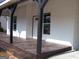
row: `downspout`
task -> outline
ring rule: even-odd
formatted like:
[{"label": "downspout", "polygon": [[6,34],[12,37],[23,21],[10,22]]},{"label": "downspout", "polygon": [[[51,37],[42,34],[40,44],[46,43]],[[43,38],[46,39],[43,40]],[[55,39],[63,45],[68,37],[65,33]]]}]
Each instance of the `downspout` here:
[{"label": "downspout", "polygon": [[13,41],[13,16],[15,12],[17,7],[17,3],[13,5],[11,16],[10,27],[10,42],[12,45]]}]

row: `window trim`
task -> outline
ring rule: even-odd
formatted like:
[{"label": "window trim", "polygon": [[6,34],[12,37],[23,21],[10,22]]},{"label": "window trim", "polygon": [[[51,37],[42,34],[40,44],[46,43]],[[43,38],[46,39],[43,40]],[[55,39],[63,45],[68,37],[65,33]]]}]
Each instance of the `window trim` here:
[{"label": "window trim", "polygon": [[[18,30],[17,29],[17,16],[15,16],[13,16],[13,32],[14,31]],[[14,21],[15,21],[14,18],[15,17],[16,21],[16,24]],[[16,30],[14,26],[16,25]]]},{"label": "window trim", "polygon": [[[46,15],[50,16],[50,22],[46,23],[44,23],[45,18],[44,20],[43,18],[43,24],[42,22],[43,26],[43,34],[46,35],[50,35],[51,31],[50,33],[51,29],[51,13],[50,12],[48,13],[44,13],[44,15]],[[49,33],[44,33],[44,28],[45,24],[48,25],[46,24],[50,25]]]}]

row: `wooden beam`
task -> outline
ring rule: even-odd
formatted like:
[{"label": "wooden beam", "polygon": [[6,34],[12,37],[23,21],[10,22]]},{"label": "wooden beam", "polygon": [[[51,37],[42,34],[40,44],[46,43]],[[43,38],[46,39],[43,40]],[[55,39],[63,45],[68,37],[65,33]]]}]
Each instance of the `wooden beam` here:
[{"label": "wooden beam", "polygon": [[44,8],[48,1],[49,0],[44,0],[42,4],[42,7],[40,8]]},{"label": "wooden beam", "polygon": [[13,43],[13,16],[15,11],[17,7],[17,4],[13,4],[15,5],[13,6],[12,11],[10,23],[10,43]]}]

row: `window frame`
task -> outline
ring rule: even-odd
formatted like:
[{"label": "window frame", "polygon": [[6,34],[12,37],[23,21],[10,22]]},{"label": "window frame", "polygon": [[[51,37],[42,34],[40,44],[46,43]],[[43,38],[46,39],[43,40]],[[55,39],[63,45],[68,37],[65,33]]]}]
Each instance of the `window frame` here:
[{"label": "window frame", "polygon": [[[44,13],[43,24],[42,22],[43,26],[43,34],[48,35],[50,35],[50,30],[51,26],[51,14],[49,13]],[[49,26],[49,32],[47,33],[45,33],[45,26],[49,25],[47,26]],[[44,21],[46,16],[49,16],[50,18],[49,19],[50,21],[46,22]]]},{"label": "window frame", "polygon": [[17,29],[17,16],[13,16],[13,30],[16,31]]}]

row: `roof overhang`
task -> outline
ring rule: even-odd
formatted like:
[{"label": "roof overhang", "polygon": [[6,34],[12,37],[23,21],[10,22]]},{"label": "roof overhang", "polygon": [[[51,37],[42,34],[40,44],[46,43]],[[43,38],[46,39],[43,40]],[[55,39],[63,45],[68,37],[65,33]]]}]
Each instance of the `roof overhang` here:
[{"label": "roof overhang", "polygon": [[1,3],[0,4],[0,9],[4,8],[5,7],[15,3],[21,1],[19,0],[6,0]]}]

